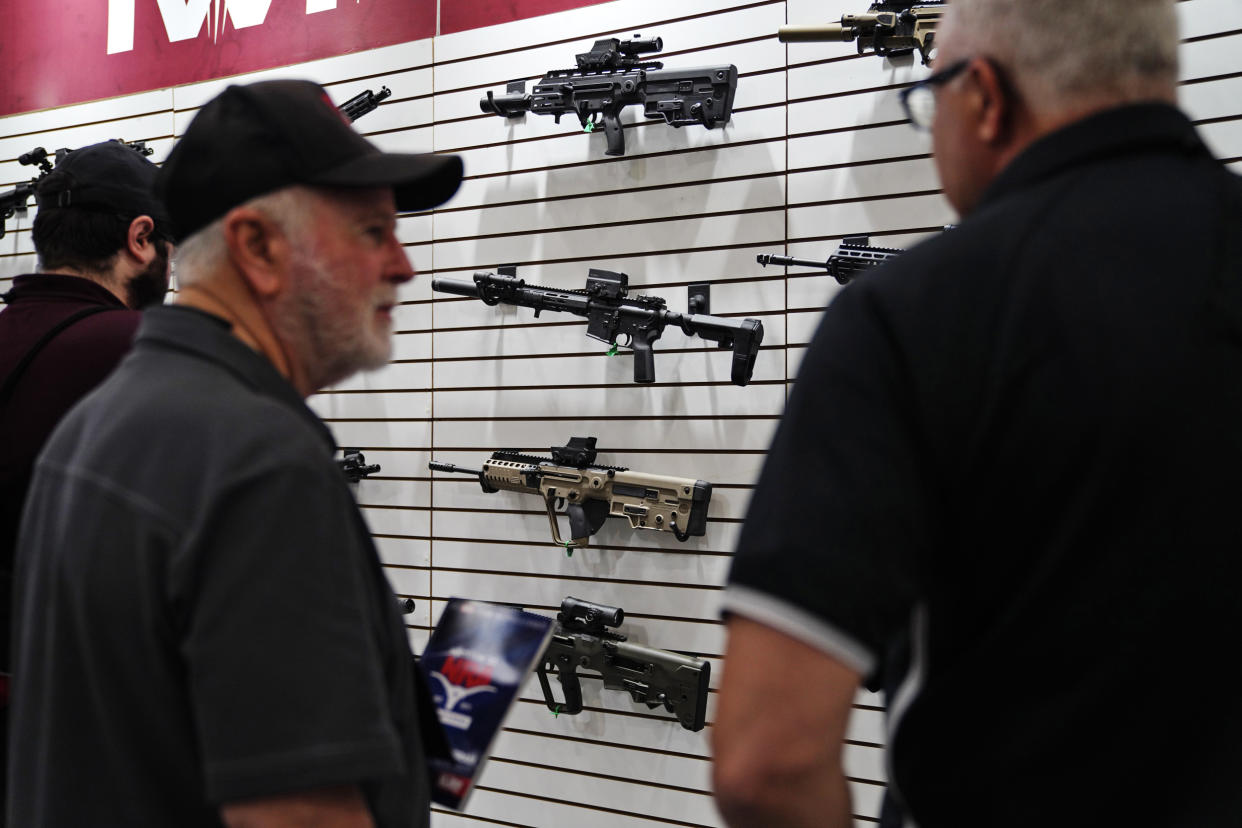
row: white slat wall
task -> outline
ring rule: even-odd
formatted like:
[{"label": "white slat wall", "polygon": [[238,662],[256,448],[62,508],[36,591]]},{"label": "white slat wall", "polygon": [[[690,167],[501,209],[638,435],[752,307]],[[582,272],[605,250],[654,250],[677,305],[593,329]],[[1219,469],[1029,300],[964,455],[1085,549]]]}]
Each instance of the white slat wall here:
[{"label": "white slat wall", "polygon": [[[939,191],[926,139],[903,124],[895,90],[927,71],[913,62],[854,56],[848,44],[779,44],[772,35],[781,23],[831,20],[866,5],[852,0],[616,0],[597,6],[249,75],[242,79],[307,76],[325,84],[337,102],[383,83],[395,95],[357,125],[384,149],[454,152],[465,158],[467,178],[455,200],[432,214],[402,217],[398,232],[421,276],[401,290],[394,363],[311,398],[343,446],[358,446],[383,469],[356,490],[396,590],[417,600],[409,638],[420,649],[449,596],[516,602],[550,615],[567,594],[624,607],[631,641],[706,656],[712,663],[711,721],[725,643],[718,602],[745,507],[801,356],[835,284],[826,274],[758,267],[754,254],[771,251],[822,261],[846,235],[869,234],[876,245],[905,247],[955,218]],[[436,811],[434,826],[720,826],[709,792],[708,729],[696,735],[588,679],[582,715],[552,717],[532,680],[503,732],[465,815]],[[566,68],[595,38],[636,32],[664,38],[669,67],[734,62],[741,72],[733,120],[724,130],[672,129],[625,111],[627,155],[607,158],[602,135],[583,135],[572,121],[533,116],[511,123],[479,112],[477,99],[517,78],[535,79],[551,68]],[[472,479],[428,474],[429,458],[473,466],[502,446],[542,453],[576,435],[598,436],[602,462],[714,483],[707,536],[682,544],[666,533],[634,532],[613,521],[571,558],[551,545],[540,502],[508,493],[484,494]],[[627,272],[634,291],[664,296],[674,310],[685,310],[688,283],[711,281],[713,314],[763,319],[766,336],[750,387],[730,385],[728,355],[671,329],[657,344],[655,385],[635,386],[629,352],[609,358],[578,318],[489,306],[430,291],[433,276],[461,279],[502,264],[518,264],[520,276],[536,284],[581,289],[589,266]],[[201,105],[231,81],[220,80],[0,119],[0,190],[31,176],[15,159],[35,146],[72,147],[112,137],[149,141],[159,162]],[[1242,5],[1235,0],[1188,0],[1179,5],[1183,27],[1182,101],[1216,154],[1242,173]],[[883,711],[878,697],[860,693],[845,752],[859,826],[876,822],[885,779]],[[35,265],[27,219],[0,238],[0,289]]]}]

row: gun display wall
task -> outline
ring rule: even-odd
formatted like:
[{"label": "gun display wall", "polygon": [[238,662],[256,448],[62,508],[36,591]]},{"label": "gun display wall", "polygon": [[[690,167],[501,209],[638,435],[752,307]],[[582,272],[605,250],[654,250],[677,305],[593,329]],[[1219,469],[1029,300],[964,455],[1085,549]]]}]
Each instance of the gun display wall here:
[{"label": "gun display wall", "polygon": [[[868,14],[869,0],[831,6],[809,0],[751,3],[614,1],[542,17],[323,61],[304,67],[338,102],[387,86],[393,93],[357,126],[385,149],[433,149],[462,154],[468,177],[457,197],[433,214],[401,215],[398,231],[419,277],[400,288],[392,364],[310,398],[341,446],[357,447],[359,467],[380,466],[353,484],[395,592],[415,605],[405,617],[417,652],[449,596],[518,604],[552,617],[569,595],[625,612],[602,631],[706,666],[702,730],[687,729],[677,713],[607,686],[601,672],[579,667],[582,711],[569,714],[557,667],[544,667],[557,712],[550,710],[537,676],[530,677],[466,814],[435,813],[444,826],[591,824],[614,828],[721,825],[710,798],[708,743],[725,643],[718,602],[745,507],[801,359],[826,303],[870,278],[865,269],[844,287],[828,263],[862,235],[871,249],[905,250],[955,220],[940,194],[927,139],[904,124],[895,92],[928,72],[919,55],[856,54],[860,41],[782,43],[775,33],[784,25],[840,25],[842,14]],[[727,125],[674,129],[634,105],[620,111],[625,155],[610,155],[606,128],[584,135],[577,116],[507,120],[480,110],[480,99],[516,78],[527,78],[527,95],[552,67],[567,68],[598,39],[630,40],[634,32],[663,39],[665,67],[737,66],[737,84]],[[480,471],[499,448],[545,460],[572,435],[596,435],[599,462],[712,485],[702,535],[635,529],[624,515],[607,518],[570,557],[553,549],[545,499],[541,492],[485,491],[476,478],[429,471],[431,461]],[[762,322],[763,339],[745,388],[733,382],[733,353],[672,326],[655,343],[654,383],[636,384],[632,357],[600,358],[607,345],[585,335],[586,318],[466,299],[432,290],[434,279],[466,283],[513,263],[527,286],[581,292],[591,269],[628,274],[627,296],[658,296],[676,313],[694,313],[691,286],[710,283],[710,315],[733,323]],[[117,136],[146,141],[160,162],[196,108],[235,78],[0,120],[0,192],[35,174],[16,159],[36,146],[75,147]],[[1222,21],[1221,3],[1184,2],[1183,99],[1215,152],[1242,169],[1242,86],[1236,76],[1242,36],[1242,13]],[[878,819],[886,735],[879,698],[863,695],[855,709],[844,759],[859,825]],[[28,222],[11,219],[0,249],[0,293],[14,275],[35,270]],[[759,255],[789,258],[788,269],[761,265]],[[570,534],[567,510],[555,512],[562,536]]]}]

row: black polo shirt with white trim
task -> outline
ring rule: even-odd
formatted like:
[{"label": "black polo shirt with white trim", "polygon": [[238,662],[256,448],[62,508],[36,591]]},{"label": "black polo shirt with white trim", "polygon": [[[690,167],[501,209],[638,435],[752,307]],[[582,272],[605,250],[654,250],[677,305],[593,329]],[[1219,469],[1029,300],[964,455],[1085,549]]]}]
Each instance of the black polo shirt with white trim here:
[{"label": "black polo shirt with white trim", "polygon": [[1239,824],[1242,804],[1242,699],[1236,691],[1242,601],[1235,595],[1242,558],[1242,184],[1209,155],[1188,120],[1173,107],[1151,103],[1090,116],[1030,146],[995,180],[970,218],[840,291],[809,348],[747,515],[724,606],[808,642],[845,663],[887,692],[889,780],[911,826],[1218,826]]}]

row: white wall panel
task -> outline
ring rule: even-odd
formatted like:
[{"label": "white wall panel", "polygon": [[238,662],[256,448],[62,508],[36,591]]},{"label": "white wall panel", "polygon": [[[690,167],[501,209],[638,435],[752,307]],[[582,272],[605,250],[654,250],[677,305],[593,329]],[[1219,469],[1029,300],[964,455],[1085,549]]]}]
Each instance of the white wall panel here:
[{"label": "white wall panel", "polygon": [[[114,137],[148,141],[160,163],[200,106],[232,82],[307,76],[324,84],[335,102],[387,85],[394,95],[356,126],[384,150],[460,153],[468,176],[457,196],[437,212],[401,216],[397,231],[419,276],[399,289],[392,365],[344,381],[308,400],[342,446],[357,446],[382,470],[352,486],[395,591],[416,598],[416,610],[405,618],[412,647],[420,650],[448,598],[458,596],[517,603],[551,616],[567,594],[624,607],[630,641],[707,657],[713,669],[707,721],[713,721],[727,635],[718,611],[742,520],[790,386],[826,306],[842,288],[821,269],[760,267],[755,255],[773,252],[822,263],[846,235],[868,234],[875,245],[908,248],[956,218],[940,191],[928,137],[905,125],[896,92],[930,71],[911,56],[891,61],[856,55],[853,43],[781,44],[772,36],[782,23],[826,23],[867,6],[855,0],[617,0],[595,6],[247,75],[0,119],[0,190],[33,176],[15,158],[39,144],[50,150]],[[649,828],[660,825],[722,825],[711,801],[708,732],[688,733],[661,710],[654,712],[588,678],[582,715],[555,717],[544,708],[533,680],[526,685],[465,815],[436,810],[436,828],[489,825]],[[480,112],[478,99],[515,79],[535,80],[552,68],[565,68],[597,38],[637,33],[664,38],[668,68],[734,63],[740,73],[733,120],[725,129],[671,128],[625,109],[626,156],[608,157],[603,135],[583,135],[574,119],[529,115],[513,122]],[[484,493],[474,478],[429,472],[431,458],[476,468],[497,448],[540,454],[581,434],[599,438],[600,461],[641,471],[709,480],[714,484],[706,536],[680,543],[669,533],[633,530],[616,518],[571,557],[552,543],[541,499],[509,492]],[[673,311],[686,311],[688,283],[711,282],[713,314],[762,319],[766,335],[748,388],[730,384],[729,354],[671,327],[655,345],[656,384],[633,384],[631,351],[610,358],[577,317],[485,304],[431,291],[433,277],[465,280],[503,264],[519,264],[518,276],[533,284],[580,290],[591,267],[628,273],[632,292],[660,296]],[[1191,0],[1177,4],[1183,32],[1180,98],[1212,150],[1242,173],[1242,5],[1235,0]],[[886,777],[882,701],[859,692],[844,754],[859,825],[875,825]],[[34,211],[0,239],[0,292],[35,264],[29,227]]]},{"label": "white wall panel", "polygon": [[574,394],[553,395],[542,389],[500,389],[480,391],[436,392],[436,416],[453,417],[478,417],[481,412],[495,412],[497,416],[526,417],[556,416],[589,417],[603,411],[615,416],[666,416],[681,415],[711,417],[723,412],[732,415],[761,415],[779,413],[783,408],[783,391],[777,386],[752,385],[745,388],[729,385],[705,387],[658,386],[641,390],[630,387],[595,387],[575,390]]}]

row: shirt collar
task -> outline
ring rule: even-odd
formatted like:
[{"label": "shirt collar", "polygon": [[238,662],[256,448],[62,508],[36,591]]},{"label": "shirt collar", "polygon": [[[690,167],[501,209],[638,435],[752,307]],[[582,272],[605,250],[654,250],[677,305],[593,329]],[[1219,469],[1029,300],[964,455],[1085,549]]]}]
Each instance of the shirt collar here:
[{"label": "shirt collar", "polygon": [[64,300],[85,301],[123,309],[127,307],[119,298],[106,288],[89,278],[64,274],[41,273],[20,275],[15,278],[11,289],[0,297],[8,304],[29,300]]},{"label": "shirt collar", "polygon": [[279,373],[269,360],[232,334],[231,325],[227,320],[199,309],[181,305],[165,305],[145,311],[134,341],[136,350],[147,347],[170,348],[186,352],[223,367],[252,389],[277,400],[300,415],[317,430],[330,450],[335,450],[335,439],[329,429],[307,405],[302,397],[287,379]]},{"label": "shirt collar", "polygon": [[1141,152],[1164,152],[1211,156],[1196,133],[1192,122],[1176,107],[1161,102],[1121,106],[1094,114],[1038,139],[1018,155],[993,181],[985,191],[980,204],[986,204],[1010,193],[1031,186],[1068,168],[1083,165],[1103,158]]}]

